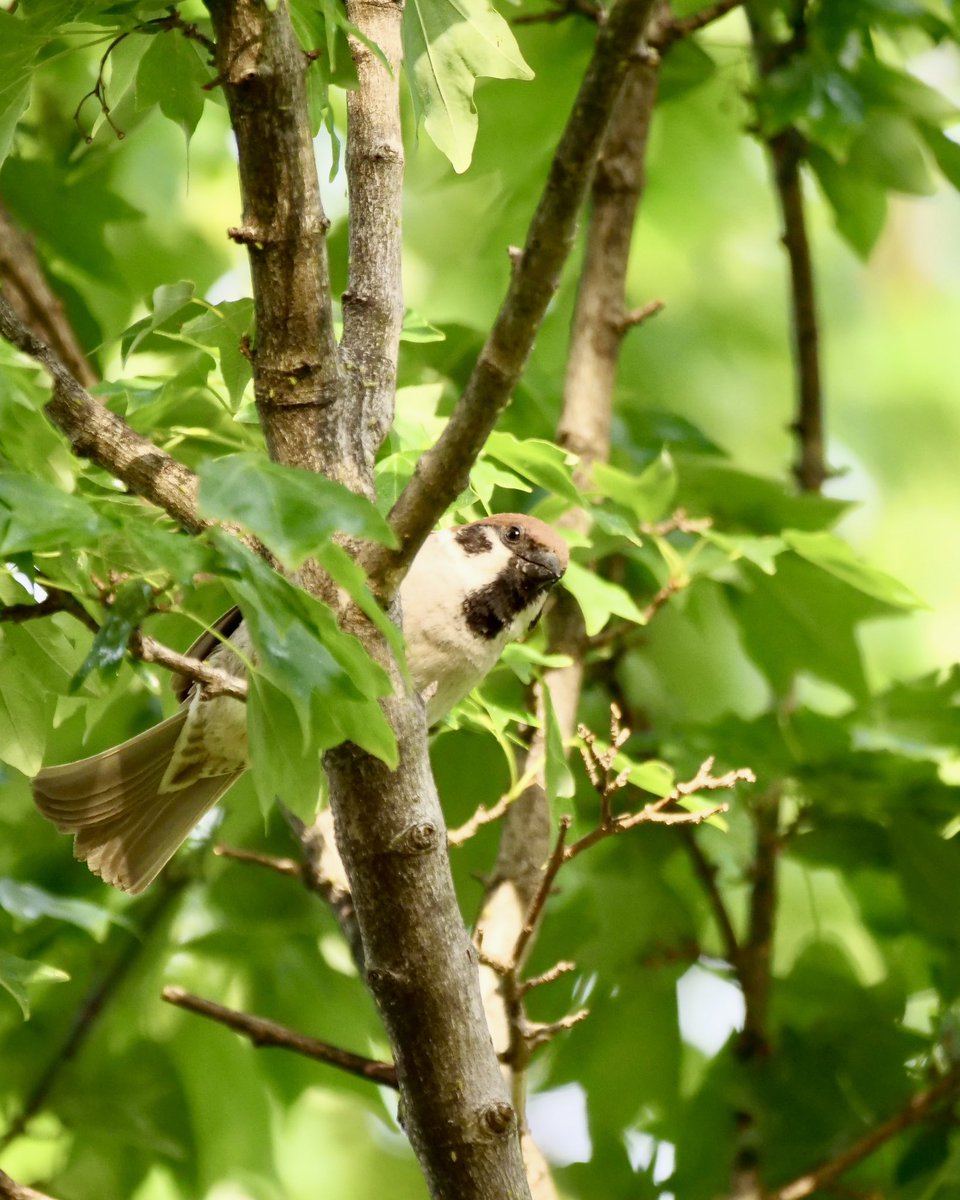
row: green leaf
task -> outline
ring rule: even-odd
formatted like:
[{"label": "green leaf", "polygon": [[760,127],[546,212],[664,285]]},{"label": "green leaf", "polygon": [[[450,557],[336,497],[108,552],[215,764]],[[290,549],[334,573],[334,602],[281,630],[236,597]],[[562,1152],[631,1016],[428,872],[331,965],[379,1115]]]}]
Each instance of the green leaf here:
[{"label": "green leaf", "polygon": [[[670,794],[675,785],[675,773],[669,765],[656,759],[650,759],[637,763],[623,754],[619,754],[613,764],[617,771],[628,770],[629,783],[660,798]],[[700,807],[704,806],[701,799]],[[683,805],[683,799],[679,802]]]},{"label": "green leaf", "polygon": [[195,302],[194,294],[195,288],[191,281],[180,281],[174,284],[159,286],[152,294],[150,306],[151,310],[150,315],[138,321],[124,332],[121,341],[122,358],[124,362],[133,354],[148,335],[170,322],[173,317],[180,315],[181,321],[176,323],[176,328],[181,324],[186,311],[192,310]]},{"label": "green leaf", "polygon": [[0,950],[0,987],[4,988],[17,1002],[26,1021],[30,1016],[30,1000],[29,989],[39,983],[65,981],[70,978],[67,973],[59,969],[40,962],[23,959]]},{"label": "green leaf", "polygon": [[324,728],[319,722],[325,709],[319,704],[310,725],[311,737],[305,740],[301,722],[296,707],[283,690],[256,672],[249,676],[249,692],[247,704],[247,724],[253,780],[261,811],[266,815],[278,799],[309,824],[315,814],[322,787],[321,751],[341,740],[332,722],[327,725],[328,738],[323,739]]},{"label": "green leaf", "polygon": [[184,324],[181,330],[181,337],[202,347],[214,347],[217,351],[221,374],[227,387],[233,412],[238,409],[245,389],[252,377],[252,363],[242,349],[251,332],[253,320],[253,302],[248,299],[234,301],[226,301]]},{"label": "green leaf", "polygon": [[[242,609],[256,654],[256,675],[271,686],[261,691],[257,733],[265,746],[277,722],[297,723],[301,749],[295,759],[314,755],[349,738],[394,766],[396,761],[396,741],[375,699],[392,691],[388,674],[369,656],[357,638],[340,629],[331,610],[275,572],[234,539],[216,529],[210,534],[231,573],[223,581],[234,600]],[[262,803],[272,802],[271,789],[286,768],[265,759],[257,789]],[[296,735],[288,730],[284,746]],[[283,704],[275,699],[278,692],[283,695]],[[267,712],[267,699],[274,708]]]},{"label": "green leaf", "polygon": [[786,544],[783,538],[770,536],[732,535],[723,534],[707,529],[702,535],[705,540],[718,547],[728,554],[732,563],[744,558],[751,562],[766,574],[771,575],[775,573],[777,556],[785,550]]},{"label": "green leaf", "polygon": [[8,557],[27,550],[38,552],[61,549],[65,542],[77,549],[95,544],[97,540],[109,527],[104,519],[82,499],[32,477],[14,472],[1,472],[0,477],[0,553]]},{"label": "green leaf", "polygon": [[48,917],[77,926],[90,934],[96,941],[103,942],[112,923],[131,928],[130,923],[123,917],[99,905],[78,899],[56,895],[34,885],[0,877],[0,908],[20,921],[33,922],[43,917]]},{"label": "green leaf", "polygon": [[744,531],[759,534],[779,535],[782,528],[813,530],[827,527],[835,523],[849,507],[849,503],[808,493],[796,494],[779,481],[746,472],[721,459],[677,454],[679,489],[675,502],[686,508],[692,516],[710,516],[726,532]]},{"label": "green leaf", "polygon": [[611,616],[616,615],[640,625],[647,623],[645,616],[624,588],[605,579],[575,562],[570,562],[562,584],[574,597],[582,610],[587,634],[592,637],[602,630]]},{"label": "green leaf", "polygon": [[0,633],[0,759],[28,776],[34,775],[41,767],[50,723],[53,713],[53,699],[31,674],[29,662],[19,650],[20,631],[14,627],[7,627]]},{"label": "green leaf", "polygon": [[955,947],[960,940],[957,915],[960,910],[960,843],[957,839],[947,840],[915,818],[902,815],[897,818],[891,831],[891,848],[910,907],[922,926],[934,935],[945,939]]},{"label": "green leaf", "polygon": [[571,464],[576,460],[568,452],[550,442],[537,438],[519,439],[512,434],[498,431],[491,434],[485,446],[486,454],[535,484],[566,499],[574,504],[580,504],[582,498],[572,479]]},{"label": "green leaf", "polygon": [[658,457],[637,475],[629,473],[601,462],[593,464],[592,481],[603,495],[632,510],[640,524],[651,522],[663,516],[670,508],[677,490],[677,475],[673,460],[668,451],[664,449]]},{"label": "green leaf", "polygon": [[202,115],[205,102],[204,84],[210,81],[210,73],[203,63],[196,43],[174,31],[156,35],[140,62],[137,74],[137,107],[141,110],[157,104],[164,115],[183,129],[188,143]]},{"label": "green leaf", "polygon": [[442,342],[446,340],[446,334],[440,329],[433,325],[418,313],[411,309],[405,310],[400,337],[402,341],[419,344],[426,343]]},{"label": "green leaf", "polygon": [[858,558],[848,544],[831,532],[806,532],[785,530],[783,540],[799,555],[853,587],[895,608],[909,610],[924,606],[923,602],[907,587],[894,578]]},{"label": "green leaf", "polygon": [[940,130],[930,125],[925,124],[919,127],[926,144],[933,154],[942,173],[954,188],[960,190],[960,145]]},{"label": "green leaf", "polygon": [[394,545],[392,532],[385,519],[369,501],[319,474],[276,464],[257,454],[241,453],[206,462],[200,470],[199,508],[202,514],[217,520],[238,522],[264,541],[290,569],[296,569],[310,556],[317,553],[337,533]]},{"label": "green leaf", "polygon": [[921,139],[913,123],[903,116],[890,113],[874,114],[850,149],[849,166],[855,172],[867,176],[886,188],[907,194],[930,195],[935,191],[935,185],[928,166]]},{"label": "green leaf", "polygon": [[542,693],[545,727],[545,753],[544,772],[547,797],[551,802],[558,799],[570,799],[575,793],[576,789],[573,775],[567,763],[562,734],[552,702],[549,689],[543,686]]},{"label": "green leaf", "polygon": [[384,636],[401,670],[406,673],[405,646],[402,634],[370,590],[365,572],[340,545],[330,542],[317,555],[317,560],[333,579],[356,603],[361,610]]},{"label": "green leaf", "polygon": [[660,71],[658,98],[661,102],[672,100],[703,84],[717,73],[717,64],[695,38],[687,37],[674,44],[664,58]]},{"label": "green leaf", "polygon": [[14,134],[18,123],[30,99],[32,78],[28,75],[20,75],[6,82],[0,89],[0,167],[7,157],[12,146]]},{"label": "green leaf", "polygon": [[470,165],[478,122],[473,96],[477,78],[482,76],[503,79],[530,79],[534,76],[522,56],[508,24],[486,0],[411,0],[404,12],[405,65],[410,76],[415,107],[429,136],[460,174]]},{"label": "green leaf", "polygon": [[731,605],[749,655],[766,675],[778,696],[786,696],[799,673],[809,673],[861,699],[867,694],[861,653],[855,635],[857,625],[868,618],[891,614],[892,607],[809,562],[795,552],[779,555],[777,573],[769,577],[746,561],[740,568],[748,588],[731,590]]},{"label": "green leaf", "polygon": [[150,610],[156,597],[153,588],[145,579],[126,580],[117,590],[114,599],[86,657],[71,681],[70,689],[75,691],[91,671],[97,670],[103,679],[115,678],[124,659],[131,636]]},{"label": "green leaf", "polygon": [[857,172],[848,165],[841,165],[823,150],[813,146],[808,150],[808,161],[834,214],[838,232],[861,258],[866,259],[875,245],[886,222],[887,200],[885,187]]},{"label": "green leaf", "polygon": [[35,774],[41,766],[58,696],[67,693],[71,676],[81,654],[54,621],[37,619],[21,624],[4,624],[0,629],[0,759],[28,776]]}]

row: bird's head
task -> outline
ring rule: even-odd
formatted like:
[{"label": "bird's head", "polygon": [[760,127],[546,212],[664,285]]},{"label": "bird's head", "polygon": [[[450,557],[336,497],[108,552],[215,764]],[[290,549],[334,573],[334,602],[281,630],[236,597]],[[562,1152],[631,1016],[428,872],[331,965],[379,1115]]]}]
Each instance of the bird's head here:
[{"label": "bird's head", "polygon": [[523,635],[538,619],[547,593],[562,577],[568,565],[569,553],[566,543],[552,527],[537,518],[521,514],[502,512],[450,531],[462,557],[462,573],[465,585],[462,606],[468,627],[474,635],[486,639],[496,639],[506,632],[508,641]]}]

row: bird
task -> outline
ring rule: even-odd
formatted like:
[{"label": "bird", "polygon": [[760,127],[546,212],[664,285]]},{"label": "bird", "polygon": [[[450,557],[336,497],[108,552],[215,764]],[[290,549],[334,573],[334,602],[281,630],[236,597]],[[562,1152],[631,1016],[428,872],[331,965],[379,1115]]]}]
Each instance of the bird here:
[{"label": "bird", "polygon": [[[33,780],[33,797],[38,810],[62,832],[74,834],[74,855],[107,883],[137,895],[153,881],[200,820],[248,768],[245,704],[225,694],[205,697],[202,688],[186,676],[174,676],[173,686],[181,706],[172,717],[121,744],[84,760],[43,768]],[[428,725],[433,726],[468,694],[496,664],[506,644],[523,637],[539,620],[548,592],[564,575],[569,559],[567,543],[549,524],[527,514],[501,513],[431,533],[417,553],[399,589],[409,677],[424,700]],[[253,648],[239,609],[230,609],[187,652],[241,677]]]}]

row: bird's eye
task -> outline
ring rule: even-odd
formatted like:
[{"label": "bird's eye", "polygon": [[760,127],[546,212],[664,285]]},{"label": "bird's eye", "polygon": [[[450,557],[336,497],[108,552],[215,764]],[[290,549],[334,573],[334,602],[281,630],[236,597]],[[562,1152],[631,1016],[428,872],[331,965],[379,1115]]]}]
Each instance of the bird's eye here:
[{"label": "bird's eye", "polygon": [[514,543],[518,542],[522,535],[522,531],[520,527],[516,526],[510,526],[506,532],[506,537],[507,541]]}]

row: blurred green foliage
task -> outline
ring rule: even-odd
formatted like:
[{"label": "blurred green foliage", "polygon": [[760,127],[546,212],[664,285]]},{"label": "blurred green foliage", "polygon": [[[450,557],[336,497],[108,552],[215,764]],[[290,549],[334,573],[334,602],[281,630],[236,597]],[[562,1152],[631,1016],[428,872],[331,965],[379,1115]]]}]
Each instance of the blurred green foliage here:
[{"label": "blurred green foliage", "polygon": [[[592,1017],[539,1054],[532,1083],[542,1099],[575,1084],[587,1115],[560,1092],[537,1128],[568,1197],[713,1196],[729,1192],[740,1113],[751,1113],[753,1146],[768,1185],[785,1182],[850,1144],[956,1059],[960,949],[960,702],[956,517],[958,257],[957,8],[953,0],[824,0],[806,5],[806,44],[759,85],[742,13],[666,55],[628,284],[634,303],[662,296],[667,310],[624,343],[611,464],[578,496],[568,455],[553,445],[578,263],[574,255],[521,387],[450,520],[524,506],[549,519],[581,499],[595,520],[567,578],[592,634],[625,626],[591,652],[580,717],[602,736],[615,698],[636,729],[623,751],[642,803],[716,754],[720,770],[749,764],[759,781],[736,795],[725,823],[696,831],[738,933],[744,929],[756,852],[753,814],[765,797],[778,797],[785,833],[776,913],[768,1055],[749,1064],[735,1051],[739,996],[703,880],[679,832],[652,826],[594,848],[563,870],[530,970],[573,957],[578,971],[530,999],[533,1017],[549,1021],[585,1002]],[[389,1094],[161,1005],[168,981],[375,1057],[388,1047],[330,914],[293,881],[209,853],[212,839],[286,855],[290,836],[269,803],[277,792],[307,808],[319,787],[318,750],[349,736],[389,760],[394,748],[375,703],[384,679],[323,611],[223,536],[189,540],[70,452],[41,416],[47,384],[31,363],[0,347],[0,602],[24,603],[33,584],[100,601],[92,580],[123,576],[98,639],[65,614],[0,629],[0,1113],[0,1165],[68,1200],[117,1195],[137,1200],[424,1196]],[[385,536],[377,510],[323,483],[264,468],[243,337],[256,337],[242,253],[223,236],[239,211],[228,124],[202,48],[150,4],[24,0],[0,23],[0,197],[33,240],[114,410],[202,475],[205,511],[246,525],[291,566],[312,551],[369,608],[369,596],[328,540],[334,529]],[[509,279],[508,245],[520,243],[593,41],[588,21],[507,25],[537,8],[417,0],[407,11],[422,40],[453,30],[454,51],[431,82],[412,32],[405,225],[407,305],[397,422],[378,465],[379,508],[388,509],[464,383]],[[153,607],[146,628],[182,648],[234,601],[247,608],[260,663],[250,701],[254,770],[151,894],[132,903],[92,879],[30,805],[27,775],[121,741],[173,710],[165,678],[121,658],[130,631]],[[830,462],[842,470],[821,496],[797,495],[788,480],[793,398],[784,264],[768,171],[757,138],[791,126],[804,136],[823,334]],[[541,632],[433,735],[433,764],[451,826],[514,785],[530,677],[547,661]],[[336,148],[350,69],[339,7],[299,2],[293,11],[304,46],[326,48],[310,84],[332,230],[333,277],[345,279],[345,209]],[[864,1194],[949,1198],[958,1192],[956,1130],[945,1116],[888,1143],[843,1181]],[[566,774],[550,730],[555,812],[573,812],[577,834],[597,823],[597,797],[577,760]],[[493,825],[453,854],[460,897],[470,920],[497,847]],[[754,21],[781,40],[796,4],[755,0]],[[713,525],[697,533],[655,529],[678,508]],[[642,609],[669,582],[679,591],[646,627]],[[102,68],[111,121],[90,94]],[[180,11],[205,29],[198,4]]]}]

